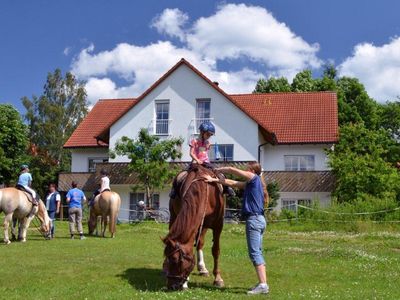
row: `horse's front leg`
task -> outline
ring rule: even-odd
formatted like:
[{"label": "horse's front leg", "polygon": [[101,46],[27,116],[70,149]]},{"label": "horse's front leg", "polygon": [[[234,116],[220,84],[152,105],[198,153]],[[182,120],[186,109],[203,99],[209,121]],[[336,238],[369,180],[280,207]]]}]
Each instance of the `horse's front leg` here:
[{"label": "horse's front leg", "polygon": [[197,268],[201,276],[209,276],[209,272],[205,266],[203,249],[205,240],[205,235],[208,229],[204,228],[201,233],[198,244],[196,248],[197,252]]},{"label": "horse's front leg", "polygon": [[212,253],[214,260],[214,266],[213,273],[215,277],[214,284],[214,286],[220,287],[224,287],[224,282],[220,274],[219,265],[220,245],[220,237],[222,230],[223,223],[222,225],[217,227],[219,228],[214,228],[213,231],[213,240]]},{"label": "horse's front leg", "polygon": [[27,229],[28,229],[31,222],[35,216],[36,215],[32,215],[25,218],[23,219],[20,225],[21,226],[22,236],[21,242],[26,242]]},{"label": "horse's front leg", "polygon": [[6,215],[4,219],[4,242],[5,244],[9,244],[12,242],[9,239],[9,235],[8,231],[10,222],[12,221],[13,213],[10,213]]}]

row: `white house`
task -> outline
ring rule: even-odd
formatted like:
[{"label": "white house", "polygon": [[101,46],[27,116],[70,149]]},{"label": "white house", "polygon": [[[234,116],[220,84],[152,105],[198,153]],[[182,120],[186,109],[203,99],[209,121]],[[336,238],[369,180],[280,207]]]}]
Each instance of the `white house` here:
[{"label": "white house", "polygon": [[[128,158],[122,157],[110,158],[108,152],[122,136],[127,136],[134,139],[141,128],[147,128],[150,132],[163,138],[176,137],[184,137],[182,162],[190,161],[188,141],[197,134],[198,125],[205,120],[211,120],[216,126],[216,135],[210,140],[213,144],[217,143],[224,162],[237,165],[249,161],[261,161],[267,180],[277,181],[280,187],[281,198],[277,209],[299,202],[307,204],[315,199],[324,203],[329,202],[334,183],[332,175],[327,164],[325,149],[331,148],[338,139],[337,100],[334,92],[251,94],[229,95],[183,58],[138,98],[99,100],[68,140],[64,146],[72,150],[72,163],[71,172],[60,174],[58,187],[66,192],[72,180],[77,180],[86,192],[95,189],[99,168],[107,168],[111,171],[111,188],[121,194],[122,202],[121,219],[129,219],[129,209],[136,207],[136,203],[144,197],[143,193],[133,193],[131,187],[135,182],[134,175],[126,173]],[[159,192],[156,206],[168,207],[168,189]]]}]

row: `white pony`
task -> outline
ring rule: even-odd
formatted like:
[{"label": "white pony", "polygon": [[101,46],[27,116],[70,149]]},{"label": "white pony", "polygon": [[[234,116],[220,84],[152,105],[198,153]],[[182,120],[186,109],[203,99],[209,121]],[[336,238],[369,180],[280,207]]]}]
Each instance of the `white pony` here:
[{"label": "white pony", "polygon": [[9,225],[13,218],[19,220],[22,233],[20,237],[22,242],[26,242],[26,233],[30,223],[35,216],[39,218],[41,225],[40,230],[48,236],[51,226],[49,217],[45,206],[41,200],[39,202],[37,206],[33,205],[31,201],[28,200],[28,194],[15,188],[9,187],[11,188],[6,188],[0,189],[0,213],[4,212],[5,216],[4,221],[4,244],[10,244],[8,229],[9,229]]}]

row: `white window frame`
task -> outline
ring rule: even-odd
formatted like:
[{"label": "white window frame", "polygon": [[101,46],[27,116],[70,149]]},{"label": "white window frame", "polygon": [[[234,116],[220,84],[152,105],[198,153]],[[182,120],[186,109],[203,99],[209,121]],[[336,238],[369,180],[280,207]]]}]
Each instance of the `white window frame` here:
[{"label": "white window frame", "polygon": [[[156,135],[162,135],[160,136],[170,135],[170,124],[172,120],[168,117],[170,117],[170,101],[167,99],[163,99],[161,100],[155,100],[154,113],[154,117],[153,134]],[[166,120],[165,118],[159,119],[158,117],[158,113],[157,111],[158,105],[164,105],[167,104],[168,106],[168,110],[167,112],[168,116]],[[163,110],[162,114],[166,113]]]},{"label": "white window frame", "polygon": [[[195,133],[197,134],[199,133],[198,129],[201,123],[214,120],[211,117],[211,99],[209,98],[197,98],[196,100],[195,117],[194,121]],[[209,107],[208,112],[208,114],[206,110],[200,110],[200,104],[202,103],[208,103]]]},{"label": "white window frame", "polygon": [[[107,163],[109,161],[109,157],[89,157],[88,160],[88,172],[93,173],[96,171],[96,164],[99,163]],[[91,160],[93,163],[93,167],[91,167]]]},{"label": "white window frame", "polygon": [[284,167],[285,171],[314,171],[315,169],[315,155],[308,154],[306,155],[284,155]]},{"label": "white window frame", "polygon": [[309,206],[313,205],[312,204],[312,200],[308,198],[302,198],[298,199],[292,198],[282,198],[281,201],[281,210],[285,209],[288,210],[292,211],[297,212],[298,208],[298,205]]},{"label": "white window frame", "polygon": [[[215,144],[211,144],[211,146],[209,152],[209,157],[211,161],[233,161],[234,159],[234,144],[218,144],[219,152],[221,156],[222,157],[218,160],[216,159],[215,154]],[[226,157],[226,147],[230,147],[231,146],[232,148],[232,157]]]}]

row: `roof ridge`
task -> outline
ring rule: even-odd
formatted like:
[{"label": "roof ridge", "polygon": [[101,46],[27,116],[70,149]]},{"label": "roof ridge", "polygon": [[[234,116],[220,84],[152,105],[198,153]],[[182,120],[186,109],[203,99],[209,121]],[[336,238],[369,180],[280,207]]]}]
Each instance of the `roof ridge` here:
[{"label": "roof ridge", "polygon": [[138,98],[101,98],[100,100],[99,98],[97,102],[102,101],[111,101],[126,100],[135,100]]},{"label": "roof ridge", "polygon": [[281,92],[263,93],[241,93],[229,94],[229,96],[240,96],[259,95],[271,95],[278,94],[276,95],[287,94],[297,94],[295,95],[302,94],[323,94],[321,93],[330,94],[336,94],[336,92],[334,91],[314,91],[298,92],[294,92],[290,91],[292,92]]}]

